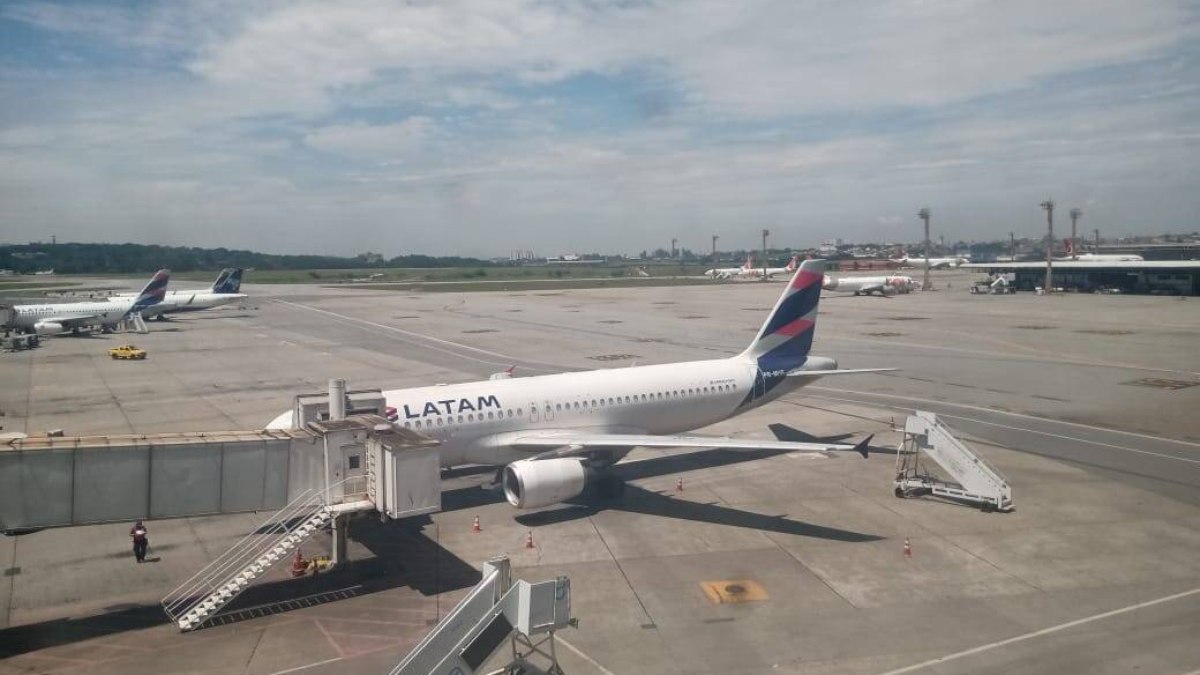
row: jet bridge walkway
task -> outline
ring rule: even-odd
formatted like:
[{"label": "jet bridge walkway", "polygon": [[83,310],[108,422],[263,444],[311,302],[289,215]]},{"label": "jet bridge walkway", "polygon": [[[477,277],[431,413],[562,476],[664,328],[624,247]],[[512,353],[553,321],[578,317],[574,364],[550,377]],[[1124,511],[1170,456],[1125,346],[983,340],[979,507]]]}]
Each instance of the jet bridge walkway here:
[{"label": "jet bridge walkway", "polygon": [[[535,583],[511,579],[510,562],[505,556],[484,563],[482,580],[388,675],[470,675],[477,672],[508,639],[512,652],[512,660],[500,672],[508,674],[536,675],[542,673],[562,675],[555,652],[555,632],[577,623],[571,616],[570,580],[566,577]],[[549,662],[546,666],[535,665],[531,660],[534,654]]]},{"label": "jet bridge walkway", "polygon": [[[979,505],[983,511],[1010,511],[1014,508],[1011,487],[1001,474],[959,440],[951,429],[930,412],[918,411],[906,419],[904,440],[898,448],[896,477],[893,490],[897,497],[902,498],[929,494],[958,502]],[[949,474],[952,480],[946,480],[930,473],[922,461],[923,456],[933,461]]]},{"label": "jet bridge walkway", "polygon": [[[346,392],[344,381],[336,380],[327,398],[311,395],[297,397],[294,410],[300,429],[75,437],[56,436],[19,438],[0,443],[0,529],[6,532],[51,527],[67,527],[112,522],[254,512],[275,512],[257,529],[162,600],[164,609],[181,630],[197,629],[259,577],[292,554],[309,537],[332,526],[334,565],[345,555],[345,519],[350,513],[375,511],[385,518],[400,518],[437,512],[441,507],[438,441],[388,422],[380,392]],[[361,414],[346,416],[347,409]]]}]

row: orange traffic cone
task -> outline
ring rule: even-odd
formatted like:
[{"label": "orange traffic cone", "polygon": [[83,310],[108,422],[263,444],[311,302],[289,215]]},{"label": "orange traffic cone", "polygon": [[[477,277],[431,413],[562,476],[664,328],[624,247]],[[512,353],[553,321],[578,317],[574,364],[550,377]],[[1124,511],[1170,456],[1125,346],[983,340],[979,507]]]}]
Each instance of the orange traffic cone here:
[{"label": "orange traffic cone", "polygon": [[676,486],[676,492],[680,492],[684,491],[684,482],[681,476],[677,481]]},{"label": "orange traffic cone", "polygon": [[291,565],[291,575],[294,577],[300,577],[305,575],[308,570],[308,562],[304,560],[300,550],[297,550]]},{"label": "orange traffic cone", "polygon": [[528,531],[525,541],[525,548],[530,549],[534,548],[534,541],[532,531]]},{"label": "orange traffic cone", "polygon": [[903,555],[908,558],[912,558],[912,550],[909,538],[907,536],[904,542],[903,551]]},{"label": "orange traffic cone", "polygon": [[472,527],[473,532],[477,533],[482,531],[480,520],[479,516],[475,516]]}]

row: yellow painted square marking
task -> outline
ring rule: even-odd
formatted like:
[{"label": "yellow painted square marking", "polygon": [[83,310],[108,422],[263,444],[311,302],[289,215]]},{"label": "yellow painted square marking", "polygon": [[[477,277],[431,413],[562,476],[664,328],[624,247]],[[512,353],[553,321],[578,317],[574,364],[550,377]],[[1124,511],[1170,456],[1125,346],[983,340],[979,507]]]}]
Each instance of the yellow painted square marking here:
[{"label": "yellow painted square marking", "polygon": [[756,582],[751,580],[717,580],[702,582],[701,586],[708,598],[716,604],[733,604],[762,601],[768,599],[768,595],[764,588]]}]

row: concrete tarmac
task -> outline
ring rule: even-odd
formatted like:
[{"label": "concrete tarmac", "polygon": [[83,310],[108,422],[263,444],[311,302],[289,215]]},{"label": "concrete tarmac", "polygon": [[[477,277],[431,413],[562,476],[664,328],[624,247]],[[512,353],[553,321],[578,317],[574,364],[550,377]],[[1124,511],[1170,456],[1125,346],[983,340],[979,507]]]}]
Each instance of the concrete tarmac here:
[{"label": "concrete tarmac", "polygon": [[[564,633],[563,668],[575,673],[1000,673],[1186,673],[1200,668],[1194,637],[1200,629],[1200,385],[1200,313],[1192,301],[1124,296],[970,296],[965,274],[939,273],[938,291],[890,298],[823,298],[814,352],[838,358],[842,367],[901,367],[901,373],[827,378],[790,397],[702,432],[770,437],[767,425],[781,422],[815,436],[876,433],[871,460],[760,453],[635,451],[621,470],[630,483],[622,498],[519,513],[477,485],[491,473],[462,470],[444,476],[445,511],[427,520],[383,526],[367,518],[352,525],[351,565],[318,579],[290,580],[280,570],[237,601],[221,625],[181,636],[167,624],[154,602],[254,527],[266,514],[150,522],[152,565],[133,565],[124,524],[38,532],[0,540],[0,673],[59,672],[386,673],[476,579],[483,559],[506,552],[526,579],[571,575],[580,628]],[[0,356],[0,405],[6,430],[65,429],[68,434],[255,428],[289,406],[294,393],[321,390],[329,377],[346,377],[352,387],[394,387],[480,378],[514,364],[518,375],[729,356],[749,342],[783,285],[730,283],[708,287],[418,294],[308,286],[249,286],[252,304],[151,323],[149,335],[54,339],[36,351]],[[891,493],[897,423],[913,408],[937,411],[1014,484],[1017,512],[993,515],[928,499],[898,500]],[[766,598],[741,604],[713,604],[700,584],[731,580],[757,583]],[[104,349],[130,340],[151,351],[146,362],[112,362]],[[305,545],[310,556],[329,545],[319,536]]]}]

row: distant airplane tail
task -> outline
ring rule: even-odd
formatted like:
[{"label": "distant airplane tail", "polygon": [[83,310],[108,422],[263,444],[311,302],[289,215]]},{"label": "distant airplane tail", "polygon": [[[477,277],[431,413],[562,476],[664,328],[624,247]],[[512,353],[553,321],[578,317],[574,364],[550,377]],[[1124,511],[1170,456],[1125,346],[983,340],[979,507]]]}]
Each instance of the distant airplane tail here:
[{"label": "distant airplane tail", "polygon": [[1071,256],[1075,254],[1073,242],[1068,238],[1063,240],[1064,245],[1065,249],[1066,255]]},{"label": "distant airplane tail", "polygon": [[818,304],[824,276],[824,260],[806,260],[801,264],[754,340],[742,355],[756,361],[760,371],[764,373],[785,373],[801,366],[808,358],[815,330]]},{"label": "distant airplane tail", "polygon": [[213,293],[225,294],[240,293],[240,287],[243,270],[242,268],[230,268],[222,271],[222,276],[218,277],[212,288]]},{"label": "distant airplane tail", "polygon": [[210,288],[213,293],[220,293],[220,288],[224,285],[232,270],[231,268],[225,268],[220,271],[218,276]]},{"label": "distant airplane tail", "polygon": [[791,259],[785,269],[789,272],[793,272],[797,268],[798,260],[798,255],[793,255]]},{"label": "distant airplane tail", "polygon": [[135,299],[129,311],[132,312],[140,311],[144,309],[160,302],[164,299],[170,275],[169,270],[165,269],[160,269],[154,274],[152,278],[141,291]]}]

